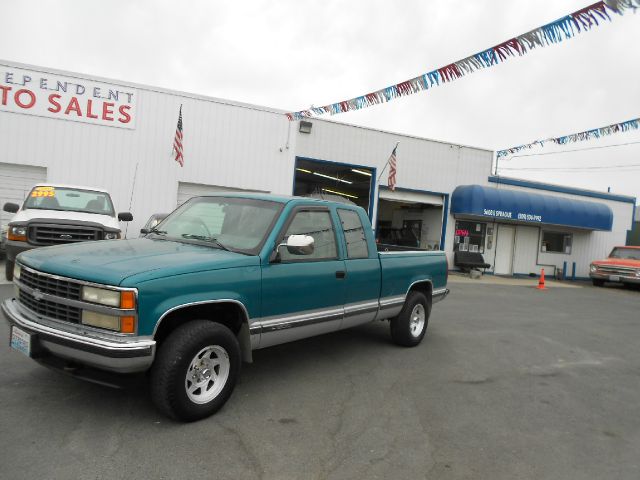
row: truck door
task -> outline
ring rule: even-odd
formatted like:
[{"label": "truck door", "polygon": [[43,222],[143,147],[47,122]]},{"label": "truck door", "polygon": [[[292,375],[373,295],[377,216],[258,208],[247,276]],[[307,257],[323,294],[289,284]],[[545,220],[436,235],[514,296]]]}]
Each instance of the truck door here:
[{"label": "truck door", "polygon": [[345,284],[345,315],[341,328],[348,328],[374,320],[377,315],[381,281],[380,263],[376,249],[371,253],[369,245],[373,243],[373,236],[367,242],[367,233],[370,229],[365,230],[362,220],[357,211],[338,208],[337,212],[344,232],[343,238],[346,249],[345,258],[346,273]]},{"label": "truck door", "polygon": [[262,290],[262,308],[260,348],[338,330],[343,319],[345,294],[345,265],[339,254],[336,228],[328,208],[323,206],[301,206],[292,211],[278,238],[277,244],[281,243],[290,235],[311,235],[314,239],[314,252],[308,255],[294,255],[289,253],[285,247],[280,247],[278,260],[273,258],[263,269]]}]

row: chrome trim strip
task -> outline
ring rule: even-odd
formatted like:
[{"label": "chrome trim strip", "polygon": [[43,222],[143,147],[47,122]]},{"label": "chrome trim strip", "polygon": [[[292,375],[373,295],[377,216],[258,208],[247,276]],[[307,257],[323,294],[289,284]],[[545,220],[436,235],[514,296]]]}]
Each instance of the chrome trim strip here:
[{"label": "chrome trim strip", "polygon": [[104,288],[113,290],[118,291],[133,291],[136,295],[136,306],[137,304],[137,289],[132,287],[122,287],[104,284],[101,284],[82,280],[58,275],[49,273],[34,269],[23,264],[18,262],[21,268],[25,269],[35,274],[40,275],[46,276],[53,279],[67,281],[76,283],[82,285],[90,286],[100,288]]},{"label": "chrome trim strip", "polygon": [[433,292],[432,297],[432,304],[438,303],[446,298],[450,292],[451,291],[447,288],[443,288]]},{"label": "chrome trim strip", "polygon": [[345,317],[367,313],[374,312],[379,309],[379,302],[377,299],[373,301],[358,302],[345,305],[344,311]]},{"label": "chrome trim strip", "polygon": [[379,300],[380,308],[381,310],[385,309],[392,308],[400,304],[403,304],[406,298],[406,295],[395,295],[397,296],[384,297]]},{"label": "chrome trim strip", "polygon": [[436,256],[443,255],[445,251],[441,250],[403,250],[399,251],[378,251],[378,254],[383,255],[390,255],[388,254],[397,255],[417,255],[424,256],[422,255]]},{"label": "chrome trim strip", "polygon": [[261,327],[262,334],[296,327],[301,327],[332,320],[337,320],[344,317],[344,308],[332,308],[330,309],[319,309],[284,317],[275,316],[267,317],[261,321],[252,324]]},{"label": "chrome trim strip", "polygon": [[233,299],[220,299],[216,300],[208,300],[184,303],[170,308],[163,313],[157,321],[151,337],[155,337],[158,327],[167,315],[174,311],[191,306],[207,304],[228,303],[232,303],[240,306],[247,322],[249,325],[250,332],[252,335],[261,333],[258,331],[255,333],[251,332],[252,329],[256,329],[251,321],[251,318],[245,305],[241,301]]}]

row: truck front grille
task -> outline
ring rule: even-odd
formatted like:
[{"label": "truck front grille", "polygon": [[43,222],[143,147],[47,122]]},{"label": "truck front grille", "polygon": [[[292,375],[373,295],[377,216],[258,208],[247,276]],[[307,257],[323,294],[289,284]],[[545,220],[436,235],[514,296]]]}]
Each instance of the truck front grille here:
[{"label": "truck front grille", "polygon": [[21,269],[20,282],[33,289],[36,289],[44,293],[75,300],[80,300],[81,291],[80,293],[81,286],[76,283],[58,279],[48,275],[42,275],[31,270],[25,268]]},{"label": "truck front grille", "polygon": [[53,245],[88,241],[99,240],[103,240],[103,231],[99,228],[69,225],[47,224],[31,224],[28,228],[28,239],[30,243],[37,245]]},{"label": "truck front grille", "polygon": [[37,300],[35,297],[23,290],[19,290],[19,300],[22,305],[39,315],[54,319],[61,320],[73,323],[80,323],[81,315],[81,310],[78,308],[47,300]]},{"label": "truck front grille", "polygon": [[600,273],[610,275],[626,276],[630,276],[635,275],[636,269],[632,267],[628,267],[612,265],[598,265],[596,270]]}]

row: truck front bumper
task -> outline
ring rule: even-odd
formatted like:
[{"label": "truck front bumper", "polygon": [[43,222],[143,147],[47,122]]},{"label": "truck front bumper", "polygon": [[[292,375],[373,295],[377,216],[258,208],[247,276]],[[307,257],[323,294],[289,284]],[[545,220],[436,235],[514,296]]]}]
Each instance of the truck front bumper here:
[{"label": "truck front bumper", "polygon": [[48,357],[54,357],[68,361],[69,365],[92,367],[101,370],[120,373],[133,373],[147,370],[153,362],[155,354],[156,342],[152,339],[131,338],[124,341],[113,341],[102,338],[95,338],[50,327],[37,322],[37,317],[19,306],[15,299],[7,299],[2,304],[2,310],[12,329],[17,327],[31,336],[31,356],[34,360],[47,364]]},{"label": "truck front bumper", "polygon": [[640,277],[633,275],[614,275],[602,273],[595,272],[591,272],[589,276],[591,279],[600,280],[607,282],[617,283],[640,284]]}]

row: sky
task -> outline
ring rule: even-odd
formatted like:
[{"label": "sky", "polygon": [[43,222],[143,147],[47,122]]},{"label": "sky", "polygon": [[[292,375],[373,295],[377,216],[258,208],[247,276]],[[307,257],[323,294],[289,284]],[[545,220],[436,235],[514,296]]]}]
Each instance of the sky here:
[{"label": "sky", "polygon": [[[293,111],[344,100],[403,81],[485,49],[591,4],[595,0],[404,0],[400,2],[373,0],[257,0],[253,1],[77,0],[3,1],[0,19],[0,59],[128,81]],[[325,117],[337,121],[439,140],[497,150],[540,139],[568,134],[640,117],[640,10],[628,13],[563,43],[543,48],[436,88],[363,110]],[[521,153],[529,155],[499,161],[501,175],[635,196],[640,200],[640,130],[562,147],[546,146]],[[397,154],[401,166],[401,146]]]}]

